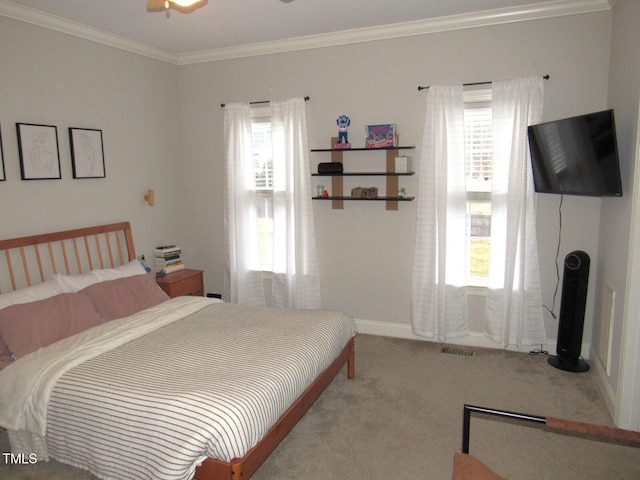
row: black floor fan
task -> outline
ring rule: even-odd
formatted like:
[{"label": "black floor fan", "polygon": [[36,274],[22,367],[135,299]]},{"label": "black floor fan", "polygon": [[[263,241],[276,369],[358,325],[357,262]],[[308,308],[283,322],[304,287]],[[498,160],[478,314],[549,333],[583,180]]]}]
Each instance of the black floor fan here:
[{"label": "black floor fan", "polygon": [[582,342],[588,283],[590,260],[588,254],[582,251],[574,251],[565,256],[563,283],[556,350],[557,356],[548,358],[548,363],[556,368],[571,372],[585,372],[589,370],[589,364],[581,358],[581,346]]}]

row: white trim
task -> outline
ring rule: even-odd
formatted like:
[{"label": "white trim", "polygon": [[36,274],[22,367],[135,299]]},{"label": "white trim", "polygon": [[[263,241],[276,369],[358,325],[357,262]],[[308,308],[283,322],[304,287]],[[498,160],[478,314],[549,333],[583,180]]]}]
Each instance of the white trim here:
[{"label": "white trim", "polygon": [[488,288],[485,286],[471,285],[467,285],[467,294],[471,296],[484,297],[488,297]]},{"label": "white trim", "polygon": [[631,290],[636,286],[640,284],[640,226],[638,222],[638,215],[640,215],[640,104],[639,102],[636,129],[634,179],[633,179],[629,250],[627,264],[626,293],[624,303],[623,323],[621,340],[620,369],[617,393],[616,411],[614,417],[616,425],[622,428],[640,430],[640,411],[637,407],[640,403],[640,367],[637,362],[640,349],[640,297]]},{"label": "white trim", "polygon": [[179,55],[179,64],[182,65],[286,52],[328,47],[435,33],[547,18],[611,10],[607,0],[557,0],[534,5],[491,10],[387,25],[336,32],[332,33],[291,38],[283,40],[189,53]]},{"label": "white trim", "polygon": [[[372,335],[415,340],[436,342],[435,340],[423,337],[413,334],[412,329],[410,324],[402,324],[362,319],[354,319],[356,324],[358,333]],[[480,348],[501,349],[499,344],[491,340],[480,332],[471,332],[469,336],[449,340],[445,343],[450,344]],[[547,339],[545,345],[550,355],[555,355],[556,351],[556,339]],[[582,345],[582,352],[589,352],[584,358],[589,361],[593,357],[591,354],[591,344],[586,343]],[[539,347],[540,346],[523,346],[520,352],[527,353]],[[514,347],[510,347],[506,350],[517,351]]]},{"label": "white trim", "polygon": [[176,65],[184,65],[246,57],[327,47],[450,31],[563,16],[607,11],[611,10],[610,0],[555,0],[543,3],[509,8],[489,10],[465,14],[344,31],[326,34],[305,36],[274,41],[194,52],[188,52],[176,55],[151,46],[28,7],[16,4],[8,0],[0,0],[0,15],[47,28],[93,41]]},{"label": "white trim", "polygon": [[60,17],[32,8],[16,4],[8,0],[0,0],[0,15],[20,21],[74,36],[158,60],[177,65],[179,59],[178,55],[172,54],[152,46],[140,42],[136,42],[124,37]]},{"label": "white trim", "polygon": [[597,352],[593,351],[592,350],[591,355],[592,362],[590,367],[596,371],[596,380],[605,401],[606,406],[612,418],[615,418],[616,404],[616,395],[612,388],[608,379],[609,376]]}]

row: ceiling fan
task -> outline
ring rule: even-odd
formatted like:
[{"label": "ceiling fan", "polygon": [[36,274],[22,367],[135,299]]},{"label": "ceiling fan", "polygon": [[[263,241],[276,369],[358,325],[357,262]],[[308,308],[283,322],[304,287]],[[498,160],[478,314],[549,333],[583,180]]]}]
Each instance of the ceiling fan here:
[{"label": "ceiling fan", "polygon": [[[166,10],[172,7],[182,11],[190,11],[200,7],[207,3],[208,0],[147,0],[146,6],[148,11]],[[289,3],[294,0],[279,0],[284,3]]]},{"label": "ceiling fan", "polygon": [[189,11],[196,8],[202,6],[207,3],[207,0],[147,0],[146,6],[148,11],[168,10],[171,7],[184,11]]}]

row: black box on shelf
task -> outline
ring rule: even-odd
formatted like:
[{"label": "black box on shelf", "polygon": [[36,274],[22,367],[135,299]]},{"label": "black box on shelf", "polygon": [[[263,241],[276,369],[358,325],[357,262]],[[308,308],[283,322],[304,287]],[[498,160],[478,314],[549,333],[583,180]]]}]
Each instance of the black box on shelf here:
[{"label": "black box on shelf", "polygon": [[339,162],[323,162],[318,164],[318,173],[324,174],[328,174],[332,173],[336,174],[339,173],[343,173],[343,164]]}]

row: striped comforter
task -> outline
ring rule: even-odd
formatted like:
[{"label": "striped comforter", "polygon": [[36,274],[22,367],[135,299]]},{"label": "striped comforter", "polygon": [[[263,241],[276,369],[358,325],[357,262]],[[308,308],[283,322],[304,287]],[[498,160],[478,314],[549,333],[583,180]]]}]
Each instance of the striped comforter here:
[{"label": "striped comforter", "polygon": [[[188,313],[170,321],[164,320],[158,329],[150,329],[147,313],[142,315],[145,333],[81,361],[71,360],[69,369],[62,360],[55,360],[61,372],[51,374],[56,378],[50,389],[32,388],[46,405],[39,405],[37,399],[28,398],[25,404],[32,404],[24,414],[29,417],[31,411],[46,412],[44,444],[48,454],[59,461],[89,470],[103,479],[192,479],[196,466],[207,456],[225,461],[244,456],[261,438],[295,400],[331,362],[355,333],[353,319],[334,311],[284,310],[215,303],[203,298],[189,300],[184,298],[168,300],[167,307],[180,310],[184,306]],[[37,438],[38,421],[26,418],[25,430]],[[134,330],[138,314],[123,319]]]}]

